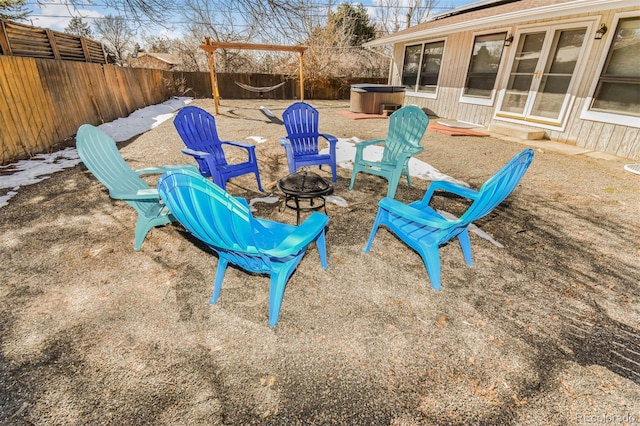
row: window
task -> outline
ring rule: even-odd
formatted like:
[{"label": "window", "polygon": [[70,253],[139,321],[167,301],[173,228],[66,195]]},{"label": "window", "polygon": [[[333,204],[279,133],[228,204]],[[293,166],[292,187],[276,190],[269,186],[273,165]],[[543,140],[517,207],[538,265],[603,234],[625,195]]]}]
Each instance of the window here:
[{"label": "window", "polygon": [[405,49],[404,65],[402,75],[402,84],[407,87],[414,90],[431,94],[435,94],[436,92],[444,47],[444,41],[408,46]]},{"label": "window", "polygon": [[491,98],[495,84],[499,66],[502,56],[506,32],[501,33],[477,36],[475,37],[473,49],[463,95],[467,96],[485,98]]},{"label": "window", "polygon": [[405,50],[404,64],[403,68],[402,81],[402,85],[403,85],[409,88],[415,88],[417,81],[418,71],[420,64],[421,45],[414,46],[407,46]]},{"label": "window", "polygon": [[595,91],[590,110],[613,113],[619,113],[629,115],[640,116],[640,17],[621,18],[613,35],[613,40]]}]

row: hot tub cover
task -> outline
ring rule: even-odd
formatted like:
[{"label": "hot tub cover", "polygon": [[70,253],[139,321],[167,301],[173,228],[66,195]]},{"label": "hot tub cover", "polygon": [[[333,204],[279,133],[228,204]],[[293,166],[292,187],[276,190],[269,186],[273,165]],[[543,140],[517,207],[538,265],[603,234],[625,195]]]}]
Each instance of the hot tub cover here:
[{"label": "hot tub cover", "polygon": [[395,92],[405,92],[406,90],[405,86],[400,86],[381,84],[359,83],[361,84],[351,84],[351,91],[356,92],[382,92],[386,93]]}]

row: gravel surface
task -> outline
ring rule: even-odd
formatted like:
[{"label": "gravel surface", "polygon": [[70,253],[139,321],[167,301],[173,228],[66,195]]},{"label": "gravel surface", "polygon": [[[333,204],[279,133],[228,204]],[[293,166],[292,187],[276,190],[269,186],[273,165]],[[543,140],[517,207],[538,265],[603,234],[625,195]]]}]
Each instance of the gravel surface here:
[{"label": "gravel surface", "polygon": [[[311,247],[288,283],[277,327],[268,328],[268,277],[228,268],[218,304],[209,305],[217,258],[175,224],[151,230],[140,252],[132,251],[136,213],[123,202],[110,200],[105,189],[82,165],[55,174],[43,182],[23,188],[0,213],[2,279],[0,285],[0,423],[10,425],[269,425],[552,425],[640,423],[640,295],[639,246],[640,177],[623,171],[624,159],[569,155],[538,143],[532,165],[513,195],[477,225],[503,245],[502,249],[472,232],[473,268],[465,264],[457,242],[442,247],[442,291],[432,290],[420,257],[385,228],[379,230],[370,253],[362,253],[380,200],[386,193],[386,181],[360,173],[353,191],[348,191],[350,169],[340,168],[334,194],[348,202],[346,207],[328,202],[327,250],[329,269],[322,270],[315,245]],[[490,137],[451,137],[429,131],[424,138],[425,151],[417,157],[443,172],[477,188],[526,144]],[[285,151],[277,144],[285,129],[260,113],[260,104],[279,116],[290,102],[223,100],[216,120],[221,138],[256,143],[263,185],[287,175]],[[119,147],[132,168],[190,161],[170,120]],[[351,120],[335,112],[348,109],[348,102],[309,101],[321,111],[320,130],[342,138],[369,139],[386,135],[387,119]],[[276,188],[260,194],[254,178],[247,176],[231,180],[227,190],[248,199],[276,196],[278,203],[255,202],[256,216],[295,224],[295,213],[283,207],[283,197]],[[407,203],[422,197],[430,182],[414,178],[412,188],[401,182],[395,198]],[[437,196],[433,206],[460,215],[468,204],[458,198]],[[198,100],[192,103],[213,111],[213,100]]]}]

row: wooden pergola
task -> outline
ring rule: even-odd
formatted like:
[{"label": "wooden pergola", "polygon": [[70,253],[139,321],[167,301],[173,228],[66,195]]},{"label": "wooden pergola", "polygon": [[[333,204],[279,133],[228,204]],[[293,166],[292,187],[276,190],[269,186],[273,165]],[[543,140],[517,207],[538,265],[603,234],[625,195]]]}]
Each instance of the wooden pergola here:
[{"label": "wooden pergola", "polygon": [[299,68],[300,100],[304,101],[304,76],[303,55],[307,47],[303,46],[288,46],[264,44],[239,43],[227,42],[213,42],[207,37],[204,44],[199,47],[207,53],[209,63],[209,67],[215,107],[215,114],[218,115],[219,103],[219,93],[215,71],[214,54],[215,50],[220,48],[227,49],[254,50],[283,51],[290,51],[300,53]]}]

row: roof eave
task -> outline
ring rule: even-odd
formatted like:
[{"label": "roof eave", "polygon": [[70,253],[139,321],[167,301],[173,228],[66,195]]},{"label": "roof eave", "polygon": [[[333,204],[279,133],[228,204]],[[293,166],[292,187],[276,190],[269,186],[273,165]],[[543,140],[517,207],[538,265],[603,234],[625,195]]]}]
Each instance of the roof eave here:
[{"label": "roof eave", "polygon": [[506,25],[526,21],[553,18],[569,14],[575,14],[578,9],[581,14],[591,12],[637,6],[637,0],[576,0],[568,2],[501,14],[478,19],[414,31],[383,37],[363,44],[364,47],[374,47],[411,41],[422,38],[465,31],[469,31],[499,25]]}]

